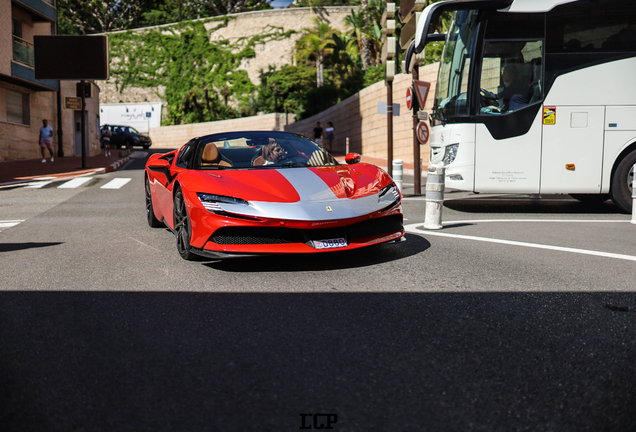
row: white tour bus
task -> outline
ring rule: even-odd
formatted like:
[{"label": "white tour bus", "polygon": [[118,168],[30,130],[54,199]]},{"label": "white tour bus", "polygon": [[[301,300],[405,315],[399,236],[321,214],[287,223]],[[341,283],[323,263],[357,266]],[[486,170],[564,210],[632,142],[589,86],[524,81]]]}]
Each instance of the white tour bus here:
[{"label": "white tour bus", "polygon": [[424,10],[418,23],[416,37],[407,54],[407,62],[412,52],[421,53],[430,40],[440,40],[440,35],[428,33],[429,25],[444,12],[455,12],[447,35],[439,71],[432,119],[430,162],[446,164],[446,184],[448,188],[487,193],[566,193],[582,201],[603,201],[610,198],[624,211],[630,212],[632,205],[633,166],[636,161],[636,0],[457,0],[434,3]]}]

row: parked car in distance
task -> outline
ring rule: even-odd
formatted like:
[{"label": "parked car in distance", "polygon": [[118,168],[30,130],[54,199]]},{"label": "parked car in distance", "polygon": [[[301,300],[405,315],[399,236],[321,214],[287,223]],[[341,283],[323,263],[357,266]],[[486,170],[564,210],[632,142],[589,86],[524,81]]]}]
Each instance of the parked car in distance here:
[{"label": "parked car in distance", "polygon": [[[142,147],[147,150],[152,144],[150,137],[139,132],[134,127],[119,125],[102,125],[100,129],[108,128],[111,133],[110,146],[116,148],[123,148],[121,147],[131,148],[135,146]],[[103,141],[102,146],[103,148]]]}]

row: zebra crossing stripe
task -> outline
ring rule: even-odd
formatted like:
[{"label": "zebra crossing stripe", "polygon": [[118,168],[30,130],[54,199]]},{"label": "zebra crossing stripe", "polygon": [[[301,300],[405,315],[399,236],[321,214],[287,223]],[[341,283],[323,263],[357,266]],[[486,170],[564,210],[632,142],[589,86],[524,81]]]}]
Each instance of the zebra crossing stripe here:
[{"label": "zebra crossing stripe", "polygon": [[42,181],[31,183],[30,185],[23,187],[26,188],[41,188],[53,182],[50,180],[47,181]]},{"label": "zebra crossing stripe", "polygon": [[104,185],[99,188],[102,189],[118,189],[122,187],[130,181],[131,181],[131,178],[115,178],[111,180],[111,181]]},{"label": "zebra crossing stripe", "polygon": [[58,188],[76,188],[92,180],[92,177],[77,177],[62,184],[62,185],[58,186]]},{"label": "zebra crossing stripe", "polygon": [[0,221],[0,230],[5,228],[9,228],[15,226],[24,221],[25,220],[10,220],[6,221]]}]

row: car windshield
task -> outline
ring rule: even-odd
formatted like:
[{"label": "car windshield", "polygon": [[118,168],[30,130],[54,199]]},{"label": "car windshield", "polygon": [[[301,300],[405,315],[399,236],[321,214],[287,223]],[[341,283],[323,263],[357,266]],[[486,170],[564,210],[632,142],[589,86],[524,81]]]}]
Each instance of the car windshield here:
[{"label": "car windshield", "polygon": [[339,165],[337,161],[327,152],[307,138],[301,135],[284,132],[272,131],[256,131],[254,132],[234,132],[210,135],[200,138],[200,145],[198,153],[195,157],[199,162],[199,169],[227,169],[231,168],[256,169],[303,167],[319,167]]}]

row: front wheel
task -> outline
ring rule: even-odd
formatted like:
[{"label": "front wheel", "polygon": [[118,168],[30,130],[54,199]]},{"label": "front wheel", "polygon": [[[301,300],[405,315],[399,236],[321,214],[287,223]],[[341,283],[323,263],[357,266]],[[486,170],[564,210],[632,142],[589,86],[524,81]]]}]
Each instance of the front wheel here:
[{"label": "front wheel", "polygon": [[145,183],[145,199],[147,219],[148,225],[153,228],[157,228],[163,226],[163,223],[155,217],[154,211],[152,203],[152,199],[150,187],[148,178],[146,176]]},{"label": "front wheel", "polygon": [[634,185],[634,165],[636,162],[636,150],[628,154],[619,164],[616,169],[612,178],[611,187],[611,197],[613,202],[623,211],[627,213],[632,213],[632,192]]},{"label": "front wheel", "polygon": [[178,189],[175,194],[174,203],[174,227],[177,249],[181,257],[185,260],[192,260],[196,256],[192,252],[190,243],[191,235],[191,226],[184,198],[181,189]]}]

